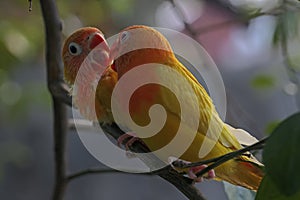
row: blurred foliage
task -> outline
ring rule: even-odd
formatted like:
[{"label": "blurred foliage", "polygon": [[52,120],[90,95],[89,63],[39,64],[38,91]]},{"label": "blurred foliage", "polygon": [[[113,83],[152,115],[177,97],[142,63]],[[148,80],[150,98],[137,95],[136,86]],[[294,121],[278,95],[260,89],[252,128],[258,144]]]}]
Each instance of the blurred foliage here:
[{"label": "blurred foliage", "polygon": [[[39,105],[49,108],[50,102],[50,97],[48,93],[45,81],[45,76],[37,79],[32,77],[39,77],[42,70],[36,70],[38,66],[43,65],[44,51],[44,27],[39,5],[39,1],[33,1],[33,9],[30,13],[28,10],[28,2],[20,0],[14,1],[1,1],[0,6],[1,10],[0,15],[1,20],[0,23],[0,58],[1,62],[0,73],[0,117],[12,120],[20,119],[34,107]],[[132,12],[133,6],[136,0],[116,0],[112,1],[108,0],[67,0],[65,1],[57,1],[58,6],[63,25],[63,33],[66,36],[76,29],[83,26],[93,26],[100,27],[106,32],[115,32],[118,27],[114,23],[113,17],[120,15],[125,15]],[[28,79],[31,81],[20,81],[15,76],[16,72],[25,71],[24,67],[29,73],[21,79]],[[36,80],[34,83],[30,80]]]},{"label": "blurred foliage", "polygon": [[107,1],[107,3],[111,8],[115,8],[113,10],[120,14],[128,14],[129,11],[132,11],[132,6],[133,8],[134,2],[136,0],[116,0],[112,1]]},{"label": "blurred foliage", "polygon": [[300,191],[293,195],[289,196],[287,196],[281,193],[279,189],[276,186],[268,175],[266,175],[263,179],[255,199],[258,200],[299,200],[300,198]]},{"label": "blurred foliage", "polygon": [[276,120],[275,121],[269,122],[266,127],[265,129],[265,133],[269,135],[270,134],[271,134],[280,123],[280,121]]},{"label": "blurred foliage", "polygon": [[297,194],[295,193],[300,193],[300,183],[299,179],[300,175],[300,170],[299,172],[300,164],[299,150],[300,142],[300,112],[289,117],[277,126],[277,127],[273,132],[268,140],[263,152],[263,159],[266,169],[267,178],[266,179],[260,190],[262,194],[260,195],[267,195],[264,193],[273,193],[274,187],[277,187],[276,193],[281,194],[278,196],[292,196]]},{"label": "blurred foliage", "polygon": [[[13,1],[1,1],[0,6],[1,10],[0,15],[1,19],[0,24],[0,58],[1,62],[0,73],[0,118],[21,119],[33,108],[37,109],[39,106],[49,108],[50,102],[50,97],[44,80],[45,75],[41,81],[38,77],[37,67],[43,65],[44,49],[44,32],[42,31],[44,27],[38,1],[33,1],[33,11],[28,13],[28,5],[27,1],[21,0]],[[300,159],[298,154],[298,150],[300,143],[300,114],[296,114],[281,123],[276,121],[269,124],[266,131],[272,133],[264,152],[264,159],[267,174],[262,183],[257,195],[256,199],[300,199],[300,184],[299,180],[300,174]],[[100,27],[106,33],[114,33],[124,27],[119,27],[126,18],[134,15],[134,10],[138,1],[134,0],[66,0],[57,2],[63,25],[63,34],[66,36],[76,29],[82,26],[93,26]],[[279,45],[283,40],[285,41],[299,36],[299,12],[292,10],[285,10],[277,15],[277,22],[276,29],[273,40],[275,45]],[[30,158],[30,152],[27,147],[18,142],[8,142],[4,143],[0,143],[0,179],[3,175],[3,168],[9,163],[19,166],[23,166]],[[275,86],[276,82],[275,78],[267,74],[262,74],[255,77],[251,82],[252,86],[259,89],[269,89]],[[224,186],[228,197],[238,196],[242,199],[246,194],[250,199],[253,194],[246,191],[241,192],[239,188],[233,188],[228,184]],[[28,71],[28,75],[27,79],[35,81],[24,80],[20,81],[14,76],[18,70]],[[250,10],[250,15],[259,16],[258,11],[262,11],[262,8],[251,9]],[[300,59],[299,52],[291,58],[295,61]],[[277,1],[283,4],[289,1]],[[299,44],[297,48],[299,51]]]},{"label": "blurred foliage", "polygon": [[294,11],[288,11],[279,15],[277,20],[277,24],[275,32],[273,39],[274,44],[277,45],[281,41],[289,39],[292,39],[298,36],[299,30],[299,13]]},{"label": "blurred foliage", "polygon": [[8,141],[0,143],[0,182],[3,177],[4,168],[9,164],[11,164],[15,166],[20,167],[26,166],[29,162],[31,153],[29,147],[19,142],[15,141]]},{"label": "blurred foliage", "polygon": [[268,74],[261,74],[259,75],[258,75],[251,80],[251,84],[254,88],[259,89],[269,89],[275,85],[275,78],[272,76]]},{"label": "blurred foliage", "polygon": [[242,187],[233,185],[227,182],[223,181],[224,187],[225,192],[229,200],[252,200],[254,199],[256,194],[255,192]]}]

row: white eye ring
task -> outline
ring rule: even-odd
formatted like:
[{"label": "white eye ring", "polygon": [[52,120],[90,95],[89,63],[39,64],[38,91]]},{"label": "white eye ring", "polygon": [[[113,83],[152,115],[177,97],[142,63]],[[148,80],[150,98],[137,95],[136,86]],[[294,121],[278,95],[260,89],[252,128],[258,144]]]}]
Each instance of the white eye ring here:
[{"label": "white eye ring", "polygon": [[75,43],[76,42],[72,42],[69,44],[69,48],[68,49],[71,55],[75,55],[75,56],[80,54],[82,51],[82,49],[79,44]]},{"label": "white eye ring", "polygon": [[130,33],[126,31],[123,31],[120,36],[120,40],[122,44],[124,42],[129,38],[130,34]]}]

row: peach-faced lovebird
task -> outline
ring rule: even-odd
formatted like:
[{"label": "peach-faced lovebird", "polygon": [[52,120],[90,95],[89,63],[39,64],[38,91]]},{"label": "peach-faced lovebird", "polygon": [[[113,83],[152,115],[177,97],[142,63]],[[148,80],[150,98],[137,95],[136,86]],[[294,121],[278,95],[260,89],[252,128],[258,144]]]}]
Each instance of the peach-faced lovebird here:
[{"label": "peach-faced lovebird", "polygon": [[[218,157],[242,148],[242,144],[253,143],[257,140],[245,131],[240,129],[236,129],[223,122],[219,116],[211,99],[204,88],[176,57],[167,39],[159,32],[147,26],[132,26],[125,29],[120,32],[118,38],[112,46],[110,55],[114,58],[113,69],[117,72],[118,78],[118,83],[125,79],[120,86],[121,90],[121,94],[115,95],[120,99],[114,99],[114,94],[112,100],[116,102],[120,127],[126,127],[126,129],[133,132],[155,153],[157,150],[162,149],[174,139],[178,129],[182,126],[184,129],[182,138],[193,138],[190,144],[178,159],[184,160],[188,162],[196,162]],[[242,186],[257,191],[263,175],[262,166],[249,152],[249,155],[242,155],[230,160],[215,168],[216,180],[224,180],[236,185]],[[152,120],[160,122],[159,116],[155,114],[153,107],[158,108],[157,105],[163,107],[166,119],[163,126],[156,134],[149,137],[144,137],[143,133],[136,129],[136,125],[143,127],[149,126]],[[140,81],[146,80],[147,83],[137,88],[130,97],[128,106],[123,102],[122,97],[128,95],[130,86],[131,88],[135,80]],[[163,161],[168,162],[168,158],[173,156],[172,151],[177,151],[176,147],[165,152],[160,152],[157,156]],[[200,149],[204,142],[212,146],[205,156],[199,156]],[[179,99],[183,102],[190,115],[184,119],[181,115],[183,113]],[[126,109],[128,109],[131,117],[135,124],[122,116],[126,116]],[[172,85],[172,89],[167,88],[165,85],[155,84],[162,82]],[[197,126],[194,135],[192,124],[197,123]],[[148,71],[142,75],[139,69],[143,69]],[[132,72],[138,75],[132,76],[125,77]],[[192,118],[198,114],[194,112],[199,112],[199,118]],[[175,95],[172,90],[174,90],[178,96]],[[150,78],[154,83],[149,82]],[[180,147],[180,141],[177,145]]]},{"label": "peach-faced lovebird", "polygon": [[[110,68],[109,51],[109,47],[101,31],[92,27],[85,27],[76,31],[67,38],[64,43],[62,53],[64,65],[64,78],[67,83],[71,85],[74,91],[71,93],[73,96],[73,102],[83,116],[87,119],[104,123],[113,123],[113,117],[110,109],[111,107],[111,95],[117,80],[117,73]],[[94,109],[94,114],[91,113]]]}]

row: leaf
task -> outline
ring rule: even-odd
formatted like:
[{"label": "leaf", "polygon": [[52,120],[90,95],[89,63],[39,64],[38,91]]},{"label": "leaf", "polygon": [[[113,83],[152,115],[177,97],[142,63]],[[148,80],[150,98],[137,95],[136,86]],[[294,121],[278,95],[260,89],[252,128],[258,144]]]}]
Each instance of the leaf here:
[{"label": "leaf", "polygon": [[256,192],[255,194],[255,192],[239,186],[236,186],[224,181],[223,183],[224,185],[224,189],[227,196],[229,200],[254,200]]},{"label": "leaf", "polygon": [[298,28],[299,24],[298,22],[299,18],[299,14],[296,12],[291,11],[287,11],[278,16],[277,24],[273,38],[273,42],[275,46],[276,45],[280,43],[280,41],[294,38],[295,37],[298,35]]},{"label": "leaf", "polygon": [[275,82],[275,81],[274,77],[273,77],[269,75],[259,75],[257,76],[251,81],[251,85],[255,88],[260,89],[266,89],[271,87],[274,86]]},{"label": "leaf", "polygon": [[280,192],[276,186],[268,175],[266,175],[263,179],[257,193],[255,200],[269,200],[267,199],[276,200],[299,200],[300,198],[300,192],[299,192],[292,196],[286,196]]},{"label": "leaf", "polygon": [[132,5],[134,4],[134,0],[115,0],[113,1],[107,1],[108,5],[109,3],[110,5],[114,11],[116,11],[120,14],[126,14],[132,10]]},{"label": "leaf", "polygon": [[282,17],[283,17],[283,24],[284,28],[287,33],[287,35],[289,38],[293,38],[297,36],[298,34],[298,22],[299,16],[297,12],[289,11],[288,11],[284,13]]},{"label": "leaf", "polygon": [[279,44],[279,43],[282,38],[282,33],[283,27],[282,29],[282,24],[278,22],[275,29],[273,39],[273,44],[275,45]]},{"label": "leaf", "polygon": [[285,120],[274,130],[266,144],[263,153],[263,159],[267,172],[274,183],[283,194],[288,195],[292,195],[300,190],[300,183],[299,179],[300,175],[300,158],[299,154],[300,138],[300,113],[298,113],[293,115]]},{"label": "leaf", "polygon": [[265,129],[265,133],[268,135],[271,134],[280,123],[280,121],[274,120],[276,121],[272,121],[268,123]]}]

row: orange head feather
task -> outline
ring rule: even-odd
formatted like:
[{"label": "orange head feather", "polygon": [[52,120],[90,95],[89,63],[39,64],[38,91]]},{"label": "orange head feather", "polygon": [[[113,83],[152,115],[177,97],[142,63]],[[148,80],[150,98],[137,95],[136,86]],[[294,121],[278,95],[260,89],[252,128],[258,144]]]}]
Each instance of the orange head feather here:
[{"label": "orange head feather", "polygon": [[176,59],[170,44],[164,36],[159,32],[152,28],[146,26],[140,25],[134,25],[126,28],[120,32],[118,38],[113,45],[111,49],[111,56],[114,60],[114,67],[120,77],[125,73],[134,67],[144,64],[151,63],[170,64]]},{"label": "orange head feather", "polygon": [[64,65],[64,77],[66,81],[70,84],[74,84],[75,79],[81,65],[84,60],[87,56],[95,47],[101,43],[101,48],[109,54],[109,48],[103,35],[101,31],[96,28],[90,27],[85,27],[80,29],[79,29],[70,35],[65,41],[63,47],[62,54]]}]

